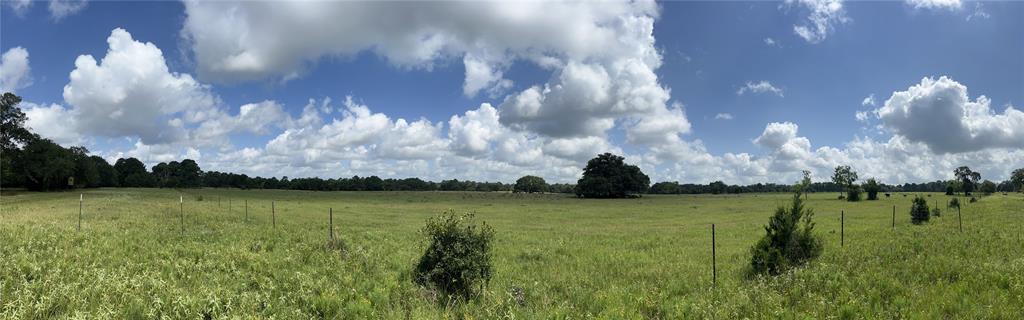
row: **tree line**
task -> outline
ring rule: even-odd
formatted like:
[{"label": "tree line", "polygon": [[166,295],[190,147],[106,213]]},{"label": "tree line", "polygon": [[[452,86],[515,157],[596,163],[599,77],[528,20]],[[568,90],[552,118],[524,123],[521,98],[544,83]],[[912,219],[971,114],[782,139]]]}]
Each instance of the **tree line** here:
[{"label": "tree line", "polygon": [[[32,132],[24,126],[27,117],[18,106],[22,98],[6,92],[0,101],[0,188],[20,187],[42,191],[103,187],[201,188],[282,189],[324,191],[471,191],[494,192],[498,191],[568,193],[583,197],[627,197],[642,194],[725,194],[779,192],[794,192],[793,185],[773,184],[728,185],[720,181],[703,184],[681,184],[677,182],[659,182],[651,186],[649,178],[637,166],[625,164],[623,157],[608,153],[602,154],[590,160],[577,184],[547,184],[542,177],[529,175],[521,178],[513,184],[452,179],[436,182],[415,178],[381,178],[377,176],[323,179],[318,177],[290,179],[286,176],[267,178],[234,173],[213,171],[204,172],[196,161],[188,159],[160,163],[148,169],[143,162],[135,158],[120,158],[112,165],[102,157],[89,154],[89,150],[82,146],[63,147]],[[1014,170],[1012,179],[997,184],[991,181],[979,182],[980,174],[965,167],[957,168],[954,180],[896,185],[879,184],[872,178],[863,187],[875,192],[971,192],[977,189],[987,192],[1016,190],[1024,186],[1024,169]],[[854,184],[856,173],[847,166],[839,166],[831,182],[811,182],[807,170],[803,183],[799,184],[800,192],[850,192],[862,186]]]}]

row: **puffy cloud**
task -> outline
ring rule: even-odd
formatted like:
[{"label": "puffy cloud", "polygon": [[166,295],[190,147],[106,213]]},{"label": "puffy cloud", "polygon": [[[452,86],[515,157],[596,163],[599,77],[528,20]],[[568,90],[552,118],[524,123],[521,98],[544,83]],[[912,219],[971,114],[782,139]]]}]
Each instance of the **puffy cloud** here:
[{"label": "puffy cloud", "polygon": [[772,93],[780,97],[784,97],[783,90],[774,86],[774,85],[767,81],[762,80],[762,81],[755,83],[749,81],[737,91],[737,95],[743,95],[748,92],[753,93]]},{"label": "puffy cloud", "polygon": [[673,143],[680,139],[679,135],[689,133],[691,129],[691,125],[685,116],[683,110],[683,106],[676,102],[671,109],[657,109],[640,117],[631,125],[626,128],[626,137],[628,142],[646,146],[667,143]]},{"label": "puffy cloud", "polygon": [[731,120],[734,118],[732,114],[728,113],[718,113],[714,118],[714,119],[719,120]]},{"label": "puffy cloud", "polygon": [[84,143],[84,137],[74,130],[74,119],[70,113],[69,110],[58,104],[51,104],[50,106],[40,105],[30,102],[22,102],[22,107],[27,118],[25,125],[33,132],[63,145],[80,145]]},{"label": "puffy cloud", "polygon": [[29,54],[27,50],[20,46],[9,49],[0,56],[0,91],[7,92],[12,92],[31,85],[32,81],[30,74],[29,58]]},{"label": "puffy cloud", "polygon": [[920,83],[912,86],[905,91],[894,92],[882,107],[874,110],[886,129],[911,141],[924,143],[935,153],[954,153],[974,151],[990,148],[1024,148],[1024,112],[1009,106],[999,115],[990,108],[991,101],[983,95],[972,101],[967,95],[967,87],[943,75],[940,79],[923,78]]},{"label": "puffy cloud", "polygon": [[374,113],[366,106],[356,102],[350,97],[346,97],[344,116],[318,127],[305,126],[289,128],[267,143],[266,150],[271,155],[291,158],[290,162],[298,166],[307,166],[320,162],[337,162],[343,160],[384,158],[389,159],[429,159],[437,157],[447,151],[448,142],[440,138],[442,124],[433,124],[426,120],[410,122],[403,119],[393,120],[381,113]]},{"label": "puffy cloud", "polygon": [[[286,77],[301,73],[306,66],[324,56],[350,56],[365,50],[372,50],[398,66],[431,68],[435,60],[468,55],[473,63],[501,64],[516,55],[546,65],[554,65],[565,59],[580,59],[595,55],[620,55],[635,48],[614,46],[622,33],[617,28],[624,16],[656,16],[657,5],[647,1],[604,3],[568,2],[513,2],[431,3],[407,2],[236,2],[186,1],[187,16],[182,34],[192,45],[201,78],[222,81],[252,80],[267,77]],[[480,84],[466,84],[472,89]]]},{"label": "puffy cloud", "polygon": [[755,144],[771,149],[777,149],[783,146],[783,145],[796,138],[798,127],[796,124],[789,122],[784,122],[782,123],[769,123],[759,137],[754,140]]},{"label": "puffy cloud", "polygon": [[107,40],[109,47],[105,57],[99,63],[90,55],[79,56],[75,62],[76,68],[70,73],[70,81],[64,88],[63,94],[65,101],[75,107],[76,121],[81,132],[110,137],[137,136],[146,144],[168,143],[184,139],[187,135],[184,125],[184,121],[197,122],[204,120],[208,113],[218,102],[216,97],[204,86],[195,81],[189,74],[170,73],[160,49],[151,43],[145,43],[134,40],[129,32],[119,28],[113,30]]},{"label": "puffy cloud", "polygon": [[869,96],[864,98],[861,103],[862,106],[876,106],[877,104],[874,94],[870,94]]},{"label": "puffy cloud", "polygon": [[819,43],[827,38],[827,36],[833,32],[836,24],[846,23],[851,20],[845,15],[842,0],[786,0],[786,5],[798,5],[806,8],[809,12],[806,23],[799,25],[794,25],[794,32],[809,43]]},{"label": "puffy cloud", "polygon": [[928,10],[940,9],[957,10],[961,9],[963,4],[961,0],[905,0],[906,3],[916,9],[930,9]]},{"label": "puffy cloud", "polygon": [[668,114],[669,89],[660,86],[655,71],[663,60],[654,44],[653,25],[658,13],[658,4],[648,1],[600,3],[582,2],[482,2],[458,3],[376,2],[211,2],[187,1],[186,6],[187,17],[182,33],[191,45],[200,78],[228,82],[273,78],[286,79],[301,75],[305,69],[323,57],[349,56],[371,50],[399,67],[430,69],[439,62],[461,58],[465,67],[464,94],[470,97],[486,90],[493,98],[512,88],[512,82],[504,78],[504,71],[516,60],[529,61],[554,73],[548,83],[529,87],[506,98],[498,107],[502,124],[556,138],[602,136],[620,119],[626,118],[635,123],[656,114]]},{"label": "puffy cloud", "polygon": [[767,37],[763,39],[763,40],[766,45],[772,47],[777,47],[781,45],[777,42],[777,41],[770,37]]},{"label": "puffy cloud", "polygon": [[469,97],[475,96],[481,89],[488,89],[492,96],[495,96],[502,93],[513,85],[512,81],[503,78],[503,67],[492,64],[468,54],[464,56],[465,74],[465,80],[463,88],[464,94]]},{"label": "puffy cloud", "polygon": [[48,4],[48,9],[51,14],[51,17],[55,20],[60,20],[66,17],[77,13],[84,9],[87,5],[87,0],[50,0]]}]

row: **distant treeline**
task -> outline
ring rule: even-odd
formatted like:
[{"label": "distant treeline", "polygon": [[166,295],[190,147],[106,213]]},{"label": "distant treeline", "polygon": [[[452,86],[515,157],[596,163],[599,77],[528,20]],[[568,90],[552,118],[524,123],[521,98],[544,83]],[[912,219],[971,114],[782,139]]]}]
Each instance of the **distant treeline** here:
[{"label": "distant treeline", "polygon": [[[677,182],[660,182],[653,184],[647,193],[652,194],[726,194],[749,193],[788,192],[793,192],[793,185],[767,183],[769,184],[760,183],[748,185],[728,185],[720,181],[716,181],[708,184],[681,184]],[[880,184],[881,192],[946,192],[949,181],[938,180],[924,183],[907,183],[898,185]],[[806,192],[840,192],[845,191],[843,187],[832,182],[816,182],[810,184]],[[1004,181],[996,185],[999,192],[1012,192],[1015,188],[1010,181]]]},{"label": "distant treeline", "polygon": [[[513,191],[515,183],[445,180],[438,182],[426,181],[419,178],[385,179],[376,176],[326,179],[319,178],[253,177],[241,174],[212,171],[204,172],[194,160],[162,162],[149,169],[137,158],[120,158],[112,165],[103,158],[89,153],[86,148],[77,146],[66,148],[34,133],[24,126],[27,116],[18,108],[21,98],[8,92],[0,98],[0,188],[22,187],[42,191],[100,187],[221,188],[310,190],[327,191]],[[649,179],[637,168],[633,168],[642,180],[626,180],[637,182],[632,193],[667,194],[709,194],[776,192],[791,192],[794,186],[781,184],[728,185],[720,181],[704,184],[681,184],[677,182],[659,182],[648,188]],[[880,185],[881,192],[942,192],[952,188],[951,181],[936,181],[920,184]],[[541,177],[529,177],[528,182],[536,184],[517,191],[530,192],[577,193],[576,184],[547,184]],[[806,192],[840,192],[845,188],[832,182],[809,183]],[[600,189],[608,185],[605,177],[598,177],[590,180],[588,185]],[[996,186],[996,191],[1011,191],[1015,188],[1008,180]],[[1014,174],[1014,179],[1024,186],[1024,169],[1018,169]],[[602,157],[614,158],[610,153],[594,159],[591,163],[602,164]],[[610,171],[619,172],[619,167]]]}]

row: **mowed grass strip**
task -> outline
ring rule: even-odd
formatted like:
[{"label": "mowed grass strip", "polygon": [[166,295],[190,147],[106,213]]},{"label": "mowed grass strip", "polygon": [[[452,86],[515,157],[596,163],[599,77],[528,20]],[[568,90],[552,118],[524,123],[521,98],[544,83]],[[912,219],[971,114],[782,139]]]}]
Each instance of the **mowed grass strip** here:
[{"label": "mowed grass strip", "polygon": [[[82,230],[78,233],[78,193],[5,192],[0,200],[0,318],[27,319],[80,317],[99,318],[562,318],[649,319],[713,318],[1024,318],[1024,197],[1018,194],[982,196],[976,204],[962,199],[963,232],[958,232],[957,210],[945,207],[950,197],[932,192],[927,198],[930,206],[939,205],[943,214],[920,227],[910,224],[909,207],[914,193],[893,193],[892,197],[854,203],[836,200],[837,193],[811,194],[807,206],[815,211],[816,230],[825,240],[825,254],[805,267],[775,278],[751,278],[747,272],[751,247],[764,233],[763,227],[776,206],[788,204],[791,194],[645,196],[639,199],[583,200],[566,195],[457,192],[320,192],[253,190],[84,189]],[[426,219],[448,209],[472,213],[495,228],[494,277],[481,298],[462,305],[445,305],[431,292],[413,284],[411,272],[425,245],[419,231]],[[711,286],[711,223],[717,224],[718,286]],[[335,233],[345,246],[327,246],[328,210],[333,208]],[[839,248],[840,210],[845,210],[845,247]],[[271,200],[276,202],[277,229],[271,227]],[[893,205],[897,206],[895,231],[891,223]],[[248,201],[248,223],[242,204]]]}]

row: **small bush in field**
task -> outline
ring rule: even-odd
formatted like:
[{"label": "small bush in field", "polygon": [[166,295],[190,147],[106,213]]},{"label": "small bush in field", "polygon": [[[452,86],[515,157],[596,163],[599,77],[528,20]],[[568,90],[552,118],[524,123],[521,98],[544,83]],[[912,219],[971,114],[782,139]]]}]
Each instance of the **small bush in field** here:
[{"label": "small bush in field", "polygon": [[958,199],[959,198],[952,198],[949,202],[948,206],[946,207],[951,208],[958,208],[960,207],[960,203]]},{"label": "small bush in field", "polygon": [[422,230],[423,234],[428,238],[429,244],[414,270],[415,280],[418,284],[436,289],[450,297],[461,298],[468,298],[473,295],[489,281],[492,275],[491,256],[491,242],[494,236],[493,229],[483,222],[479,226],[475,223],[473,214],[456,215],[453,210],[449,210],[438,217],[430,218]]},{"label": "small bush in field", "polygon": [[810,260],[819,256],[823,249],[822,241],[813,232],[813,210],[805,209],[798,192],[794,197],[791,208],[779,207],[765,228],[767,234],[757,242],[752,249],[751,267],[754,274],[764,274],[777,275],[793,267],[801,265]]},{"label": "small bush in field", "polygon": [[930,211],[927,202],[924,198],[917,196],[913,200],[910,212],[911,216],[911,220],[913,224],[920,224],[928,221],[930,216]]},{"label": "small bush in field", "polygon": [[860,186],[854,185],[850,187],[849,187],[847,191],[847,193],[846,200],[852,202],[856,202],[861,200],[861,194],[862,192]]},{"label": "small bush in field", "polygon": [[934,209],[933,207],[931,212],[932,216],[939,217],[941,216],[941,212],[940,208],[936,207]]},{"label": "small bush in field", "polygon": [[974,203],[978,201],[977,198],[976,198],[972,196],[969,201],[970,203]]}]

